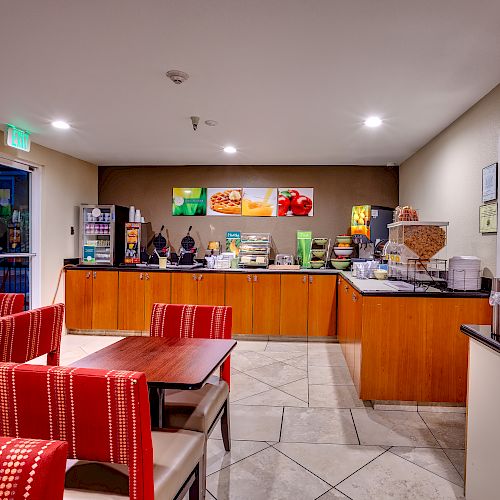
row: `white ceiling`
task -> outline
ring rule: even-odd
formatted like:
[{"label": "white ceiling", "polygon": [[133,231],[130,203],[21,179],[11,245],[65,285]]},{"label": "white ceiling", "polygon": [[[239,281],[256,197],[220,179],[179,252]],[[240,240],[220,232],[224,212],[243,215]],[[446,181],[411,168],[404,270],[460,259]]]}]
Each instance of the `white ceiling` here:
[{"label": "white ceiling", "polygon": [[[32,130],[32,141],[102,165],[187,164],[384,164],[389,161],[402,162],[500,82],[500,0],[273,0],[19,0],[3,7],[0,16],[0,123],[10,123]],[[172,68],[186,71],[192,77],[180,87],[171,83],[163,74]],[[190,114],[220,122],[212,129],[201,123],[197,132],[191,130]],[[371,129],[362,126],[363,118],[376,113],[384,119],[383,128]],[[74,126],[70,131],[58,131],[49,126],[52,119],[65,119]],[[225,155],[220,148],[229,143],[240,149],[237,155]]]}]

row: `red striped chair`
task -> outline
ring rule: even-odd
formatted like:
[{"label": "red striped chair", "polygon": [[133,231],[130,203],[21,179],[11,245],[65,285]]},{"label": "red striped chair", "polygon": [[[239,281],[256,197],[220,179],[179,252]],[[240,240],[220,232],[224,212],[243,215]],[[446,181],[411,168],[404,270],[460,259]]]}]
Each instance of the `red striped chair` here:
[{"label": "red striped chair", "polygon": [[[208,437],[220,418],[223,441],[226,451],[230,450],[229,391],[230,385],[230,357],[221,365],[220,378],[214,377],[199,390],[179,390],[169,389],[164,391],[164,416],[163,427],[169,427],[187,429],[205,433]],[[232,339],[232,308],[227,306],[161,304],[157,303],[153,305],[150,331],[150,335],[154,337]]]},{"label": "red striped chair", "polygon": [[15,314],[24,311],[24,307],[25,299],[24,294],[18,293],[0,293],[0,317]]},{"label": "red striped chair", "polygon": [[57,439],[68,442],[68,458],[73,459],[66,475],[65,500],[86,499],[126,498],[142,500],[183,498],[188,491],[191,499],[199,499],[200,489],[199,473],[205,445],[204,434],[181,430],[168,430],[151,433],[147,385],[144,373],[6,363],[0,363],[0,434],[26,438]]},{"label": "red striped chair", "polygon": [[0,362],[27,362],[47,353],[47,365],[59,365],[60,357],[60,348],[64,311],[64,304],[57,304],[6,316],[0,318]]},{"label": "red striped chair", "polygon": [[63,500],[66,463],[68,446],[67,442],[15,438],[9,437],[0,437],[0,498],[11,500]]}]

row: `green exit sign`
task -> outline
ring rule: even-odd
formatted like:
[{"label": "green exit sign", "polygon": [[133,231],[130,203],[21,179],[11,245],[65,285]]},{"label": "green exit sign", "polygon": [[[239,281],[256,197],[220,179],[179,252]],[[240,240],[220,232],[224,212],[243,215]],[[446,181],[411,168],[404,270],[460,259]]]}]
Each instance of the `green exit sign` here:
[{"label": "green exit sign", "polygon": [[29,152],[30,150],[30,132],[20,129],[7,123],[5,133],[5,144],[10,147]]}]

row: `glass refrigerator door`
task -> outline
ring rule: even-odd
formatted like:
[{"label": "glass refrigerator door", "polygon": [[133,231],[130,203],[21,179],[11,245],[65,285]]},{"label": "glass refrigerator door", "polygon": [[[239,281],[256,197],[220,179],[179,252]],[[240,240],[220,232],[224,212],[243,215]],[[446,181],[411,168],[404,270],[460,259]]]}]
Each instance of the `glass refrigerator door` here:
[{"label": "glass refrigerator door", "polygon": [[112,215],[112,207],[96,207],[90,206],[88,207],[82,207],[82,243],[83,247],[82,256],[82,262],[90,264],[112,264]]}]

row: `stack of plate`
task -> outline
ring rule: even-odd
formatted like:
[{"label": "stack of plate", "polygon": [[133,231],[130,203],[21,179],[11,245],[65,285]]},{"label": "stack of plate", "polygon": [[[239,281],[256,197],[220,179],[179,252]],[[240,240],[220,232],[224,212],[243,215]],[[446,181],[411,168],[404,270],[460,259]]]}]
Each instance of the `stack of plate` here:
[{"label": "stack of plate", "polygon": [[448,288],[455,290],[479,290],[481,287],[481,262],[479,258],[474,256],[455,256],[449,260],[448,283]]}]

